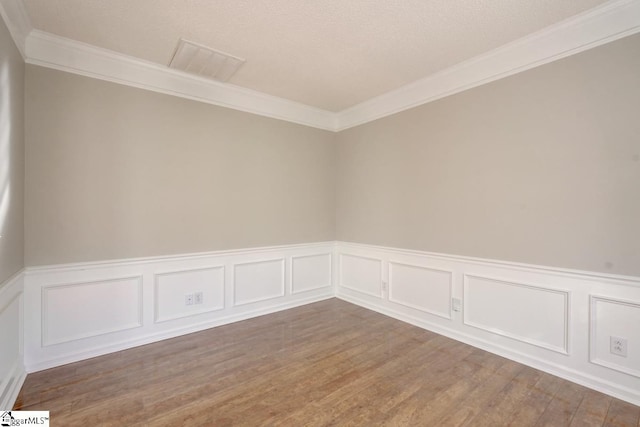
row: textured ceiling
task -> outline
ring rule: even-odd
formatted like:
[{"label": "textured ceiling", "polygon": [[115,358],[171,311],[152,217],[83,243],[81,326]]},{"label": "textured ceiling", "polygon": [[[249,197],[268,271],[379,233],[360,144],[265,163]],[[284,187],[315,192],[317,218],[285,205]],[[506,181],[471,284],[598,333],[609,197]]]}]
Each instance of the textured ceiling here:
[{"label": "textured ceiling", "polygon": [[23,0],[34,28],[164,65],[169,64],[180,37],[244,58],[248,60],[229,83],[332,111],[339,111],[402,86],[529,34],[605,2],[600,0],[254,0]]}]

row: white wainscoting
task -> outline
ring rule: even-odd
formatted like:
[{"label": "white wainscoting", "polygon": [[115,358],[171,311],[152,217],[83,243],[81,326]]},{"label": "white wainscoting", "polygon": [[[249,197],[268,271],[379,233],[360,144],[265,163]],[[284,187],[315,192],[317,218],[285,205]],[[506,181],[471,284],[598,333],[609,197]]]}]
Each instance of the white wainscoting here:
[{"label": "white wainscoting", "polygon": [[408,307],[448,319],[451,319],[451,304],[453,280],[453,272],[390,261],[389,266],[389,301]]},{"label": "white wainscoting", "polygon": [[[335,293],[339,298],[489,351],[636,404],[640,404],[640,278],[619,276],[505,262],[343,242],[337,242],[335,255],[340,273]],[[609,350],[610,336],[626,338],[628,343],[627,358],[611,354]],[[453,298],[461,300],[462,310],[454,311]]]},{"label": "white wainscoting", "polygon": [[0,409],[10,409],[13,405],[26,376],[23,360],[23,273],[19,272],[15,275],[0,285]]},{"label": "white wainscoting", "polygon": [[[640,378],[640,301],[636,300],[635,302],[615,299],[601,296],[591,295],[591,362]],[[611,336],[625,338],[628,344],[626,357],[610,353]]]},{"label": "white wainscoting", "polygon": [[[354,303],[640,405],[640,278],[628,277],[341,242],[328,242],[188,255],[30,268],[0,288],[0,312],[2,328],[0,338],[4,345],[1,362],[0,404],[11,407],[27,372],[39,370],[337,296]],[[611,354],[609,347],[610,336],[625,338],[628,345],[626,357]],[[203,293],[202,304],[185,305],[185,294]]]},{"label": "white wainscoting", "polygon": [[292,257],[291,278],[291,293],[294,294],[332,286],[332,253],[326,253],[324,254]]},{"label": "white wainscoting", "polygon": [[495,278],[473,276],[464,274],[463,298],[465,302],[463,320],[464,324],[565,354],[568,354],[568,343],[569,293],[544,287],[500,280]]},{"label": "white wainscoting", "polygon": [[339,285],[343,287],[360,293],[378,298],[382,297],[383,286],[382,279],[382,260],[371,257],[366,257],[355,255],[340,254],[340,262]]},{"label": "white wainscoting", "polygon": [[[151,258],[27,268],[24,278],[24,364],[28,373],[128,348],[333,297],[331,262],[335,242],[328,242]],[[186,296],[202,293],[202,302],[186,305]],[[14,317],[15,308],[5,312]]]},{"label": "white wainscoting", "polygon": [[234,306],[249,304],[267,300],[280,298],[285,295],[285,261],[283,257],[278,259],[254,261],[234,264]]},{"label": "white wainscoting", "polygon": [[[162,322],[195,315],[224,309],[225,293],[225,270],[224,266],[210,267],[176,271],[155,274],[155,322]],[[199,291],[203,296],[202,304],[185,305],[185,294],[195,295]]]},{"label": "white wainscoting", "polygon": [[138,276],[60,285],[47,285],[42,287],[42,346],[48,346],[78,340],[89,337],[121,331],[142,326],[142,276]]}]

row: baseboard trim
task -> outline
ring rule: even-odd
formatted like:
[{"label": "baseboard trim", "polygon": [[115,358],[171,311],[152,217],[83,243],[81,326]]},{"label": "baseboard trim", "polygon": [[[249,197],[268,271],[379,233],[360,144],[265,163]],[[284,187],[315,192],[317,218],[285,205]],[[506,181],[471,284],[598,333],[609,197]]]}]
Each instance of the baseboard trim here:
[{"label": "baseboard trim", "polygon": [[22,361],[17,361],[13,368],[9,377],[10,381],[5,386],[0,395],[0,408],[3,410],[11,409],[15,403],[28,374],[22,365]]},{"label": "baseboard trim", "polygon": [[170,330],[152,334],[136,339],[118,342],[109,345],[92,348],[79,353],[70,353],[65,355],[35,363],[26,366],[26,372],[31,373],[80,361],[161,341],[241,321],[298,307],[332,298],[335,296],[331,293],[321,295],[297,300],[239,314],[235,314],[209,320]]},{"label": "baseboard trim", "polygon": [[347,295],[343,293],[339,293],[336,298],[362,307],[424,329],[489,352],[545,372],[631,403],[640,406],[640,397],[635,390],[628,388],[573,370],[528,355],[467,334],[462,333],[425,320],[378,305],[352,295]]}]

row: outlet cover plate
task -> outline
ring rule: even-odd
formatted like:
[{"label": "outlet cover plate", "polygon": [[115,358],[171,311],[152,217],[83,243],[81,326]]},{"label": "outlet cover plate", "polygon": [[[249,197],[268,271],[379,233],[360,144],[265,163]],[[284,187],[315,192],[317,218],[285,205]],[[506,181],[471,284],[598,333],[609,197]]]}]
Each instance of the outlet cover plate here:
[{"label": "outlet cover plate", "polygon": [[614,336],[610,336],[610,352],[613,354],[618,355],[623,357],[627,357],[627,340],[624,338]]}]

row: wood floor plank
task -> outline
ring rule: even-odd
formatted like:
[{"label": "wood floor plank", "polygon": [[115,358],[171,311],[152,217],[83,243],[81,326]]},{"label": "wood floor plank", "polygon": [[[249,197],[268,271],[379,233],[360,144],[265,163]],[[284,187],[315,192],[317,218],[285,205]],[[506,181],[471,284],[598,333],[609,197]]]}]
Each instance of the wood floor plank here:
[{"label": "wood floor plank", "polygon": [[587,389],[581,386],[568,382],[564,382],[538,421],[535,425],[539,427],[548,427],[562,425],[570,425],[572,419],[578,408],[581,404]]},{"label": "wood floor plank", "polygon": [[549,404],[553,399],[558,390],[563,383],[563,380],[549,374],[543,373],[540,379],[521,403],[518,409],[511,414],[511,419],[507,424],[508,426],[519,427],[531,426],[535,425],[546,409]]},{"label": "wood floor plank", "polygon": [[541,378],[543,372],[527,367],[522,370],[499,391],[487,404],[484,410],[474,417],[468,424],[479,427],[484,427],[503,426],[508,424],[511,419],[512,415],[517,409],[523,400],[527,397],[529,392]]},{"label": "wood floor plank", "polygon": [[448,426],[515,425],[593,426],[598,425],[639,427],[640,408],[467,345],[336,299],[332,299],[123,351],[28,375],[13,409],[20,410],[50,410],[52,425],[79,426],[91,425],[166,426],[180,425],[225,426]]},{"label": "wood floor plank", "polygon": [[[478,350],[474,350],[451,370],[449,375],[441,377],[438,381],[430,381],[433,397],[428,399],[422,398],[422,404],[420,395],[416,395],[416,404],[420,406],[419,410],[411,412],[411,417],[426,423],[436,425],[442,421],[437,421],[453,407],[459,404],[462,397],[466,395],[478,384],[483,381],[496,371],[491,366],[491,354]],[[388,419],[385,424],[392,425],[398,419],[397,415]],[[428,371],[423,374],[429,379]]]},{"label": "wood floor plank", "polygon": [[610,406],[603,426],[606,427],[632,427],[637,426],[640,421],[640,407],[621,401],[617,399],[613,399]]},{"label": "wood floor plank", "polygon": [[[465,425],[473,425],[473,421],[479,413],[485,412],[493,397],[511,381],[525,368],[524,366],[497,356],[491,355],[492,362],[488,363],[489,369],[481,371],[475,381],[473,389],[465,396],[457,402],[455,407],[443,418],[438,422],[444,425],[458,426]],[[497,365],[497,369],[490,368],[493,364]]]},{"label": "wood floor plank", "polygon": [[613,398],[593,390],[587,390],[580,406],[574,416],[571,423],[571,427],[594,427],[603,425],[607,416],[608,410]]}]

